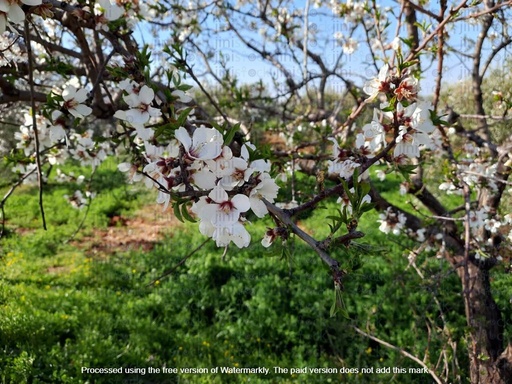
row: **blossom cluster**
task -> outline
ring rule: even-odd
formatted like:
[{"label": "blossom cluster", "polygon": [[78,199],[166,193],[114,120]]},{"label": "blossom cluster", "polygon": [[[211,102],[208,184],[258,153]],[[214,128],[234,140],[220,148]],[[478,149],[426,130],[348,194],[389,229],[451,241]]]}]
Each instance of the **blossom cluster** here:
[{"label": "blossom cluster", "polygon": [[[23,152],[26,157],[26,161],[17,163],[11,170],[23,176],[23,183],[36,182],[38,177],[35,158],[39,156],[41,164],[60,165],[69,158],[75,159],[85,166],[90,165],[94,168],[100,165],[112,151],[108,143],[95,140],[93,130],[87,129],[79,131],[73,127],[73,121],[81,121],[92,113],[92,109],[86,105],[87,90],[78,86],[76,81],[71,80],[62,91],[55,89],[53,95],[55,99],[54,110],[45,114],[35,113],[31,110],[24,114],[24,122],[14,136],[16,142],[16,148]],[[84,194],[78,190],[71,196],[66,196],[67,200],[76,208],[83,207],[95,195],[88,191]],[[65,182],[73,181],[79,184],[84,180],[84,176],[65,175],[60,169],[56,167],[56,181]],[[41,173],[43,181],[47,181],[48,176],[42,168]],[[37,130],[37,145],[33,121]]]},{"label": "blossom cluster", "polygon": [[[157,200],[166,209],[172,201],[172,196],[191,196],[187,201],[192,202],[191,211],[200,221],[199,228],[201,233],[215,240],[218,247],[226,247],[231,241],[241,248],[250,245],[250,236],[245,227],[247,214],[250,210],[258,217],[264,217],[268,212],[264,199],[272,203],[277,196],[278,186],[270,175],[270,163],[261,159],[251,160],[250,152],[256,149],[251,143],[244,143],[237,157],[229,146],[224,144],[224,138],[221,132],[215,128],[200,126],[191,128],[179,127],[175,132],[175,139],[163,146],[155,145],[144,139],[144,155],[146,164],[142,169],[142,174],[146,176],[145,180],[146,186],[158,188],[159,192]],[[151,118],[159,115],[147,106],[154,96],[147,86],[141,86],[137,97],[124,97],[131,109],[127,111],[118,112],[117,115],[136,128],[138,136],[143,139],[147,136],[142,124]],[[118,168],[125,172],[130,172],[132,181],[141,181],[138,164],[121,163]],[[172,203],[180,205],[179,200]]]},{"label": "blossom cluster", "polygon": [[382,96],[382,101],[379,108],[375,108],[371,122],[363,126],[361,130],[356,136],[355,149],[351,151],[341,150],[335,139],[330,138],[334,145],[333,150],[334,160],[329,162],[329,173],[334,173],[345,179],[350,178],[354,170],[360,166],[360,161],[356,155],[372,158],[393,139],[395,143],[393,154],[395,163],[402,164],[413,158],[419,158],[421,150],[439,148],[440,136],[431,118],[433,107],[430,103],[417,100],[419,86],[416,78],[408,74],[406,69],[400,76],[386,64],[381,69],[377,77],[366,82],[363,89],[369,96],[367,102],[375,100],[378,96]]},{"label": "blossom cluster", "polygon": [[[397,69],[392,69],[386,64],[381,69],[376,77],[366,82],[363,88],[364,92],[368,94],[367,102],[371,102],[379,98],[381,102],[378,108],[374,109],[372,120],[363,126],[356,135],[355,148],[349,149],[340,149],[336,138],[328,138],[333,144],[333,160],[328,161],[328,172],[346,180],[350,180],[356,169],[360,169],[366,159],[371,159],[383,150],[389,144],[394,145],[392,161],[398,165],[404,165],[412,159],[420,157],[421,151],[428,149],[432,150],[439,147],[440,136],[431,118],[431,112],[434,108],[430,103],[418,100],[419,87],[418,80],[405,69],[399,74]],[[380,217],[380,230],[386,233],[400,233],[406,218],[389,210]],[[368,178],[368,172],[363,172],[358,178]],[[382,170],[379,175],[382,180],[385,174]]]},{"label": "blossom cluster", "polygon": [[379,214],[379,218],[378,222],[380,222],[379,230],[386,234],[391,233],[395,235],[399,235],[403,231],[405,230],[406,218],[401,212],[396,212],[389,206],[384,213]]},{"label": "blossom cluster", "polygon": [[[50,165],[60,164],[70,156],[79,161],[84,165],[98,166],[107,156],[110,151],[108,143],[97,143],[93,138],[93,130],[88,130],[80,133],[71,128],[67,128],[68,122],[64,115],[59,111],[52,111],[51,120],[37,113],[35,117],[38,135],[39,155],[44,157],[43,162],[47,161]],[[35,133],[33,127],[33,115],[31,111],[24,114],[25,120],[18,131],[13,135],[17,141],[16,148],[23,150],[25,156],[34,159],[36,155],[36,144]],[[70,91],[67,87],[68,93],[63,92],[64,101],[62,109],[67,110],[74,116],[82,116],[78,111],[85,113],[90,113],[90,108],[84,105],[78,104],[74,96],[68,92],[76,92],[76,90]],[[34,163],[29,163],[26,169],[22,167],[18,166],[15,171],[23,173],[33,167]]]}]

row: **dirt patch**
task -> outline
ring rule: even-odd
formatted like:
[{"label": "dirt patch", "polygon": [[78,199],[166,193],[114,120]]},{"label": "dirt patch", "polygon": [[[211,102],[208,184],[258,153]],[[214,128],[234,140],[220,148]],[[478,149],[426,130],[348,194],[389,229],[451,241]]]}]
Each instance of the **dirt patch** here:
[{"label": "dirt patch", "polygon": [[46,272],[49,274],[53,274],[68,273],[71,269],[71,267],[69,266],[54,266],[46,268]]},{"label": "dirt patch", "polygon": [[92,236],[84,236],[78,241],[74,241],[72,244],[84,250],[88,256],[103,256],[114,253],[135,250],[149,251],[153,249],[156,243],[178,226],[182,224],[169,210],[163,213],[161,205],[149,205],[138,211],[133,217],[113,216],[110,220],[108,229],[95,229]]}]

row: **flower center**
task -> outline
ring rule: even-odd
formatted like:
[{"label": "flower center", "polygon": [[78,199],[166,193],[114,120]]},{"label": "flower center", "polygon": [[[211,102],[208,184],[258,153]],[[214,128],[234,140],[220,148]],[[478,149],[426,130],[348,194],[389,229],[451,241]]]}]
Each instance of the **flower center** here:
[{"label": "flower center", "polygon": [[225,213],[230,213],[234,208],[234,206],[232,202],[228,200],[229,201],[225,201],[219,204],[219,209]]}]

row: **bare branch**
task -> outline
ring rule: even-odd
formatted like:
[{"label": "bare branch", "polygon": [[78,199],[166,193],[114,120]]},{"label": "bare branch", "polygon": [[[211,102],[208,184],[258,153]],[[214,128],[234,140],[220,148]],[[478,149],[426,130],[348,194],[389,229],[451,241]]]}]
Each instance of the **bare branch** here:
[{"label": "bare branch", "polygon": [[387,342],[369,334],[363,331],[354,325],[352,328],[358,333],[380,344],[385,346],[398,352],[402,355],[414,361],[428,371],[437,384],[444,384],[442,380],[438,377],[434,371],[425,364],[422,360],[401,348],[395,346]]},{"label": "bare branch", "polygon": [[44,230],[47,230],[45,214],[43,202],[43,184],[44,186],[42,171],[42,167],[40,155],[40,145],[37,124],[36,104],[34,86],[34,80],[33,57],[29,29],[30,26],[27,18],[25,21],[25,35],[24,37],[27,48],[28,63],[29,69],[29,81],[31,101],[32,128],[34,133],[35,143],[35,156],[38,176],[39,198],[39,206]]}]

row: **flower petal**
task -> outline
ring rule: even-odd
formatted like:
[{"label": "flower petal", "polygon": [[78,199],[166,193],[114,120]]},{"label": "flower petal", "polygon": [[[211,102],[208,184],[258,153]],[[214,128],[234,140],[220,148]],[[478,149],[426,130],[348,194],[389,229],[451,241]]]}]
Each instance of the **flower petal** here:
[{"label": "flower petal", "polygon": [[184,127],[179,127],[175,132],[175,137],[184,147],[187,152],[188,152],[192,144],[192,140],[188,132]]},{"label": "flower petal", "polygon": [[149,104],[153,101],[154,97],[154,90],[146,85],[145,85],[140,89],[139,94],[139,98],[140,102],[145,104]]},{"label": "flower petal", "polygon": [[37,6],[42,4],[42,0],[21,0],[22,2],[23,3],[30,6]]},{"label": "flower petal", "polygon": [[215,202],[220,204],[221,203],[228,201],[229,199],[227,192],[225,190],[218,186],[216,186],[216,187],[212,189],[208,196],[211,199]]},{"label": "flower petal", "polygon": [[68,101],[74,99],[74,98],[76,94],[76,88],[75,88],[72,86],[68,86],[63,90],[62,95],[64,101]]},{"label": "flower petal", "polygon": [[75,117],[81,118],[87,116],[91,114],[92,110],[91,108],[85,105],[81,104],[79,104],[73,108],[69,109],[69,112]]},{"label": "flower petal", "polygon": [[83,103],[87,98],[87,90],[84,88],[80,88],[82,89],[77,90],[74,97],[74,100],[79,103]]},{"label": "flower petal", "polygon": [[249,199],[246,195],[240,194],[236,194],[231,200],[231,201],[235,207],[237,209],[241,212],[245,212],[249,210],[251,208],[251,204]]},{"label": "flower petal", "polygon": [[8,18],[9,18],[11,22],[18,24],[25,20],[25,14],[19,5],[13,3],[10,7],[8,14]]},{"label": "flower petal", "polygon": [[129,123],[138,124],[146,124],[149,119],[149,113],[140,111],[141,110],[135,109],[131,109],[127,111],[126,112],[126,119]]},{"label": "flower petal", "polygon": [[119,171],[123,172],[127,172],[132,168],[132,164],[127,162],[123,162],[125,163],[119,163],[117,167]]}]

